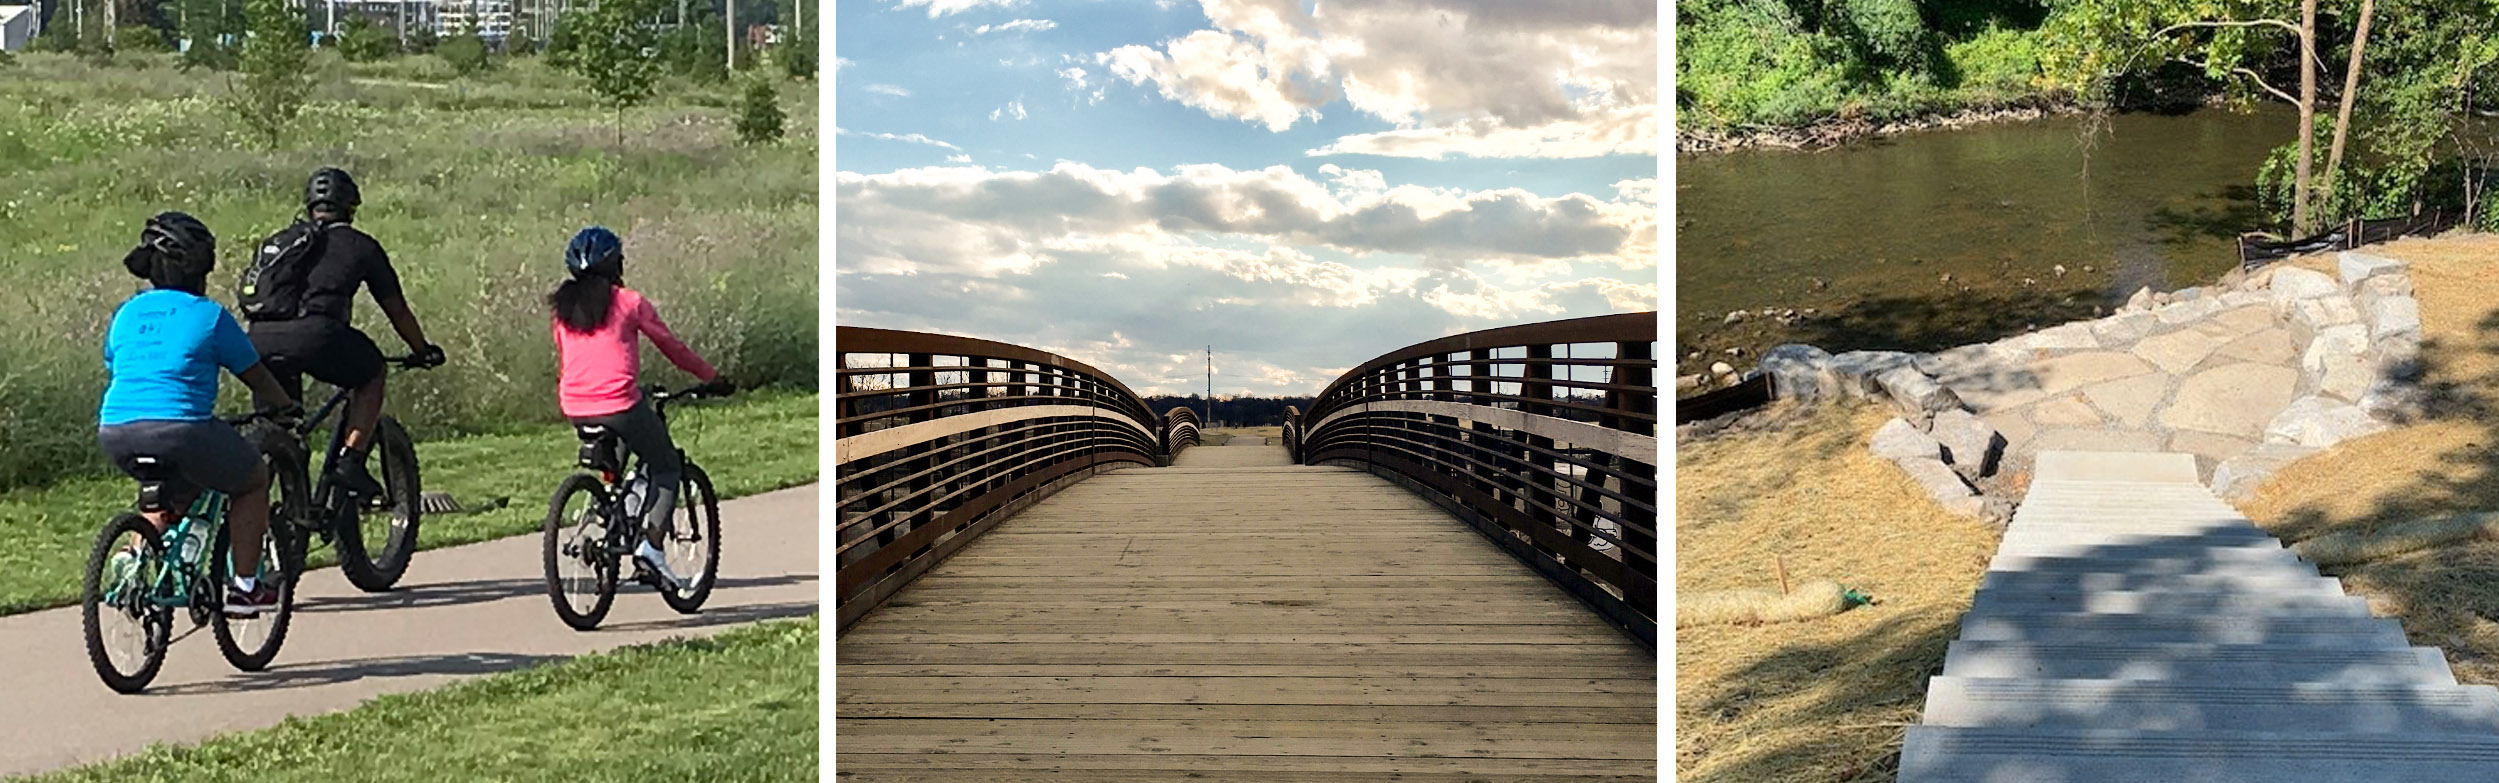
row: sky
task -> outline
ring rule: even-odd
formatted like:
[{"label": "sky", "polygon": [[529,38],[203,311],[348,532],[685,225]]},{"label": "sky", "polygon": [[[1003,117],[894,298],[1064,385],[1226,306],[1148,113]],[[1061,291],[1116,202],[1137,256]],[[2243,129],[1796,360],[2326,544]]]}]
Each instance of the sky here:
[{"label": "sky", "polygon": [[1412,343],[1484,328],[1657,308],[1658,3],[1653,0],[1518,2],[1511,0],[838,0],[835,7],[836,323],[973,336],[1055,352],[1105,370],[1142,394],[1200,392],[1211,344],[1215,394],[1314,395],[1345,369]]}]

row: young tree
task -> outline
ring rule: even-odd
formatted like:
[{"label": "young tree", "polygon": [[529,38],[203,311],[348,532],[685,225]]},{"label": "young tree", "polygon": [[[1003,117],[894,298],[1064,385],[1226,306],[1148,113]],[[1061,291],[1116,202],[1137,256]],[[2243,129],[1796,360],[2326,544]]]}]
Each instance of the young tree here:
[{"label": "young tree", "polygon": [[736,128],[742,143],[751,144],[772,143],[783,136],[784,114],[777,104],[777,92],[769,76],[757,75],[746,79],[748,83],[743,93]]},{"label": "young tree", "polygon": [[617,142],[621,147],[623,112],[648,100],[655,93],[655,82],[659,74],[656,0],[606,0],[581,16],[577,40],[570,58],[572,69],[587,80],[592,91],[614,111]]},{"label": "young tree", "polygon": [[484,71],[491,63],[486,44],[475,28],[473,23],[463,25],[450,36],[442,40],[436,47],[436,53],[449,63],[459,76],[469,76]]},{"label": "young tree", "polygon": [[232,105],[246,126],[263,137],[269,147],[276,147],[283,129],[298,116],[310,87],[308,30],[302,17],[282,0],[247,0],[246,15],[250,33],[242,44],[238,63],[245,76],[240,87],[233,89]]},{"label": "young tree", "polygon": [[397,37],[373,24],[362,14],[351,15],[344,24],[339,40],[338,49],[343,57],[352,62],[374,62],[396,55],[399,47]]}]

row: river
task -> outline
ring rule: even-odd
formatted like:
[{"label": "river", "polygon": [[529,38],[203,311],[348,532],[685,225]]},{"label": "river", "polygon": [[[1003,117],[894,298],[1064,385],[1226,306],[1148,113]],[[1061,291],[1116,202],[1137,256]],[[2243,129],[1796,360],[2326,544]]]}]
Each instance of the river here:
[{"label": "river", "polygon": [[2235,236],[2265,222],[2254,200],[2253,176],[2269,150],[2295,137],[2295,115],[2269,107],[2250,114],[2207,109],[2180,115],[2126,114],[2107,117],[2099,132],[2086,134],[2087,118],[2070,117],[1895,136],[1818,152],[1762,150],[1680,156],[1676,173],[1676,328],[1679,373],[1699,373],[1716,361],[1749,368],[1761,350],[1785,342],[1804,342],[1835,352],[1859,349],[1932,350],[1995,338],[2112,309],[2142,286],[2169,289],[2212,282],[2235,264]]}]

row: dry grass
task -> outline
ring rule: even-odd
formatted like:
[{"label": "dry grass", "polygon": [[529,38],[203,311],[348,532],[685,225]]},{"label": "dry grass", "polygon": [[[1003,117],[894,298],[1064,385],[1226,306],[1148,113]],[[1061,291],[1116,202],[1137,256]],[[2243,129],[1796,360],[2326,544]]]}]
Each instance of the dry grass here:
[{"label": "dry grass", "polygon": [[1825,580],[1797,587],[1786,593],[1771,589],[1753,589],[1700,593],[1678,593],[1675,602],[1677,629],[1713,625],[1778,623],[1811,620],[1832,616],[1848,609],[1846,590],[1841,585]]},{"label": "dry grass", "polygon": [[2428,381],[2441,397],[2429,420],[2345,443],[2285,468],[2242,507],[2262,526],[2321,555],[2366,561],[2326,567],[2354,593],[2366,597],[2377,613],[2398,616],[2414,643],[2444,647],[2460,681],[2499,684],[2499,607],[2499,543],[2486,534],[2464,532],[2471,514],[2499,510],[2499,413],[2488,390],[2499,384],[2499,236],[2475,235],[2391,243],[2372,250],[2407,262],[2421,305]]},{"label": "dry grass", "polygon": [[1998,541],[1994,531],[1943,512],[1900,470],[1870,453],[1866,440],[1888,414],[1864,406],[1772,415],[1786,422],[1776,428],[1732,431],[1679,446],[1677,467],[1676,584],[1679,595],[1777,588],[1780,562],[1794,583],[1827,580],[1871,593],[1879,603],[1804,622],[1686,628],[1676,631],[1677,780],[1733,783],[1891,781],[1903,728],[1919,717],[1925,679],[1936,669]]}]

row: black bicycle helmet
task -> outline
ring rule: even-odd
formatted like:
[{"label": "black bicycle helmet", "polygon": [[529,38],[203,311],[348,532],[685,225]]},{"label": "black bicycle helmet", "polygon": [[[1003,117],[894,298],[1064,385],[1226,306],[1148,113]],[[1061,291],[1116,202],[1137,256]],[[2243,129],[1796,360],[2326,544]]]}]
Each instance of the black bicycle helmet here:
[{"label": "black bicycle helmet", "polygon": [[573,276],[578,277],[597,271],[615,277],[621,272],[622,254],[621,239],[610,230],[600,226],[592,226],[580,230],[569,243],[565,255],[566,267]]},{"label": "black bicycle helmet", "polygon": [[169,278],[190,279],[204,276],[215,267],[216,240],[209,228],[195,217],[179,211],[167,211],[151,217],[143,230],[138,246],[125,256],[124,265],[135,277],[157,279],[158,264],[168,265]]},{"label": "black bicycle helmet", "polygon": [[334,167],[325,167],[314,171],[305,185],[304,204],[308,209],[324,204],[332,205],[342,211],[352,211],[360,206],[360,193],[356,184],[347,172]]}]

